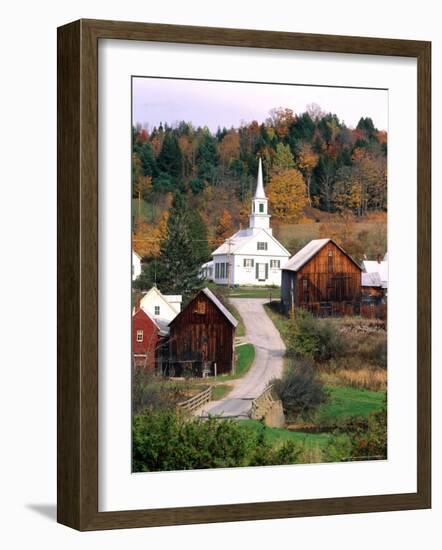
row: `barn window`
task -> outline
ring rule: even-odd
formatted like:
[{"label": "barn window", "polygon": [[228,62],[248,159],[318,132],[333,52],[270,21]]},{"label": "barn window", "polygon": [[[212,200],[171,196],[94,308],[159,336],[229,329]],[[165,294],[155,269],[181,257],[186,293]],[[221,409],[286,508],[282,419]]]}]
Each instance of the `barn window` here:
[{"label": "barn window", "polygon": [[308,288],[308,279],[303,279],[302,281],[304,291],[305,290],[309,289]]},{"label": "barn window", "polygon": [[195,313],[199,314],[200,315],[204,315],[206,312],[206,302],[202,300],[198,300],[196,304]]},{"label": "barn window", "polygon": [[270,267],[273,268],[280,268],[280,260],[270,260]]},{"label": "barn window", "polygon": [[252,259],[244,259],[244,267],[252,268],[254,265],[254,260]]},{"label": "barn window", "polygon": [[154,309],[154,314],[156,315],[160,315],[160,306],[155,306]]},{"label": "barn window", "polygon": [[143,342],[144,333],[143,330],[137,330],[137,342]]},{"label": "barn window", "polygon": [[266,242],[257,242],[257,249],[260,250],[267,250],[268,248],[268,243]]}]

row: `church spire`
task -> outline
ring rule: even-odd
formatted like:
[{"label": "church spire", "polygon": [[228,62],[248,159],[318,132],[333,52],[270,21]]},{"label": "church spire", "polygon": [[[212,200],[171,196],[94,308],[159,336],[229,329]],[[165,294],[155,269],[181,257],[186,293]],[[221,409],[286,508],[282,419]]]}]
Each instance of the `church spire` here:
[{"label": "church spire", "polygon": [[262,161],[260,157],[259,161],[257,183],[255,194],[252,200],[252,212],[249,219],[249,228],[254,231],[263,229],[267,230],[271,234],[272,231],[270,227],[270,216],[268,213],[268,201],[264,191],[262,169]]},{"label": "church spire", "polygon": [[263,184],[262,163],[261,156],[259,159],[258,176],[256,189],[254,197],[256,199],[266,199],[266,196],[264,190]]}]

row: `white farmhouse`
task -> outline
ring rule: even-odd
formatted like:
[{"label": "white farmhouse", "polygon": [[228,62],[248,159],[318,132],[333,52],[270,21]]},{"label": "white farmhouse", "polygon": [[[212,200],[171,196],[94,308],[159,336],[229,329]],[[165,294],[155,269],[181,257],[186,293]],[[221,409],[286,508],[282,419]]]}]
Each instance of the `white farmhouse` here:
[{"label": "white farmhouse", "polygon": [[151,318],[162,325],[167,325],[180,313],[181,309],[182,295],[163,295],[155,285],[146,293],[140,301],[139,307],[145,311]]},{"label": "white farmhouse", "polygon": [[249,219],[249,227],[238,231],[228,239],[212,253],[213,261],[213,279],[215,283],[223,285],[272,285],[281,286],[281,269],[291,255],[278,241],[273,235],[270,226],[270,216],[268,212],[268,200],[264,192],[261,160],[260,158],[256,191],[252,201],[252,212]]},{"label": "white farmhouse", "polygon": [[133,249],[132,251],[132,280],[136,280],[141,274],[142,269],[141,268],[141,258]]}]

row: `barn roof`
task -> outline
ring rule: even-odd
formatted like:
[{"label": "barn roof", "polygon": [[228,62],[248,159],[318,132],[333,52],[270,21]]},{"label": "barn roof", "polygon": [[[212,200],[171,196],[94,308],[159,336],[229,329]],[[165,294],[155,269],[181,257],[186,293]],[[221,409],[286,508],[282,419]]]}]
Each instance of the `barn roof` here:
[{"label": "barn roof", "polygon": [[[237,326],[238,322],[235,318],[230,312],[214,294],[206,287],[199,291],[194,298],[196,298],[200,293],[204,293],[210,300],[221,312],[231,324],[235,327]],[[189,305],[187,305],[169,324],[170,326],[174,324],[183,314]]]},{"label": "barn roof", "polygon": [[235,318],[230,312],[215,295],[211,290],[206,287],[206,288],[202,289],[202,291],[217,307],[224,315],[230,322],[234,327],[236,327],[238,323],[238,322]]},{"label": "barn roof", "polygon": [[362,268],[336,243],[332,239],[328,238],[322,239],[315,239],[311,241],[300,250],[283,266],[283,270],[297,271],[301,268],[311,259],[327,244],[331,242],[338,248],[360,269]]},{"label": "barn roof", "polygon": [[378,272],[373,272],[369,273],[365,272],[362,272],[361,277],[361,283],[363,287],[381,287],[382,285],[381,278]]}]

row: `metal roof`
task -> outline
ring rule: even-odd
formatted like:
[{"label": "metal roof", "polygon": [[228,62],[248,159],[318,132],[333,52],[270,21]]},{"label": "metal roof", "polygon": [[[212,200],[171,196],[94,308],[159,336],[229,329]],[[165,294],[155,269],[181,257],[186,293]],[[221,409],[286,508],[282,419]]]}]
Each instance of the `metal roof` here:
[{"label": "metal roof", "polygon": [[362,272],[361,277],[361,282],[362,286],[373,287],[381,287],[382,285],[381,279],[379,273],[377,272],[365,273],[367,272]]},{"label": "metal roof", "polygon": [[327,238],[325,239],[316,239],[311,241],[295,254],[287,263],[287,264],[282,268],[286,270],[297,271],[304,265],[322,249],[331,239]]},{"label": "metal roof", "polygon": [[211,290],[206,287],[201,291],[218,307],[218,309],[221,311],[234,327],[236,327],[238,323],[238,322],[235,318],[230,312],[222,303],[212,292]]},{"label": "metal roof", "polygon": [[363,260],[363,266],[365,273],[378,273],[383,287],[387,289],[388,283],[388,261],[383,260],[379,262],[375,260]]},{"label": "metal roof", "polygon": [[297,271],[301,268],[323,248],[327,243],[331,242],[344,254],[360,269],[361,269],[360,265],[336,243],[336,242],[329,238],[322,239],[316,239],[311,241],[293,256],[282,268],[284,270]]}]

